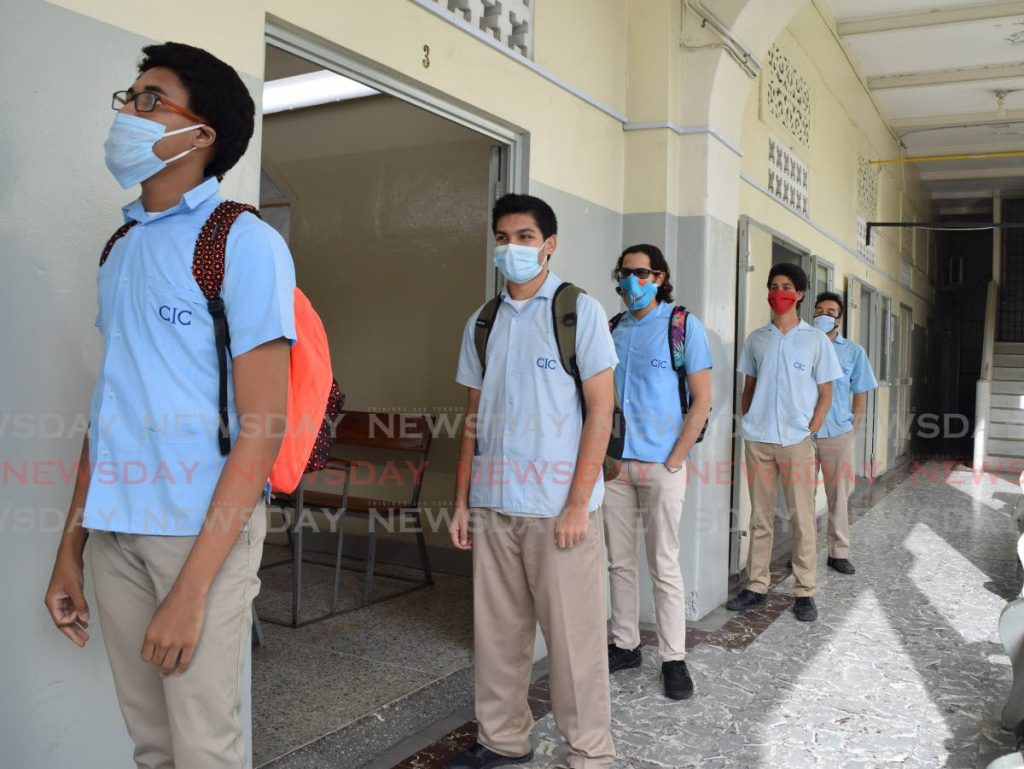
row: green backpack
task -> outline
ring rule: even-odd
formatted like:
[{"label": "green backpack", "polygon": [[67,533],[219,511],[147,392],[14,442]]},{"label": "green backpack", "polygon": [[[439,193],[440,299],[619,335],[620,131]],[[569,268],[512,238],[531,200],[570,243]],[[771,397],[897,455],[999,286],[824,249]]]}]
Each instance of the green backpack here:
[{"label": "green backpack", "polygon": [[[563,369],[573,378],[579,395],[583,416],[586,417],[586,406],[583,394],[582,382],[576,359],[577,300],[584,291],[571,283],[563,282],[556,290],[551,302],[553,326],[556,344]],[[487,302],[481,310],[476,322],[474,342],[483,373],[486,368],[486,351],[487,343],[503,298],[500,294]],[[606,470],[609,465],[608,459],[620,461],[623,455],[626,424],[615,386],[613,424],[605,461]]]}]

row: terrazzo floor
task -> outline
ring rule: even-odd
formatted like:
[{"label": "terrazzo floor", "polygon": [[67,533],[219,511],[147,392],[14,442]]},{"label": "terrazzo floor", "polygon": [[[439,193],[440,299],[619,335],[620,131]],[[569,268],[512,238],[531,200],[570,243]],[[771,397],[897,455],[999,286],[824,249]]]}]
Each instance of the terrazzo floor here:
[{"label": "terrazzo floor", "polygon": [[[819,551],[818,623],[797,623],[790,610],[792,578],[779,559],[767,609],[735,616],[718,630],[690,633],[688,662],[696,683],[696,696],[687,702],[672,702],[661,695],[656,642],[647,634],[643,668],[615,673],[612,678],[613,732],[619,756],[614,766],[631,769],[702,768],[730,769],[828,767],[871,769],[883,767],[981,769],[996,757],[1013,751],[1013,737],[999,728],[999,714],[1012,677],[1009,663],[996,633],[1002,607],[1019,592],[1016,555],[1017,531],[1008,514],[1020,490],[1010,477],[973,476],[969,469],[934,462],[902,472],[902,480],[877,501],[869,494],[853,525],[853,560],[859,571],[851,578],[824,568],[824,546]],[[473,740],[475,728],[469,723],[395,766],[407,769],[434,767]],[[542,769],[564,766],[561,741],[549,712],[539,719],[534,732],[536,759],[526,766]]]},{"label": "terrazzo floor", "polygon": [[[252,685],[254,767],[326,766],[353,766],[376,753],[382,734],[372,731],[385,721],[382,711],[409,700],[429,690],[438,689],[426,707],[462,707],[471,696],[472,634],[472,586],[469,578],[435,573],[435,586],[407,592],[414,584],[377,573],[374,599],[388,599],[362,608],[363,565],[347,562],[341,580],[339,607],[352,611],[296,629],[272,624],[268,619],[286,620],[291,614],[291,565],[277,566],[261,571],[262,588],[255,605],[264,625],[267,646],[254,649]],[[307,564],[303,566],[303,618],[317,616],[328,609],[333,568]],[[272,563],[287,558],[289,549],[267,545],[263,563]],[[378,571],[414,579],[422,577],[418,571],[381,566]],[[391,712],[391,720],[416,720],[409,715]],[[426,713],[427,724],[442,715]],[[370,741],[356,752],[353,742]],[[330,759],[319,755],[326,750],[333,751]],[[335,734],[337,745],[323,738]]]}]

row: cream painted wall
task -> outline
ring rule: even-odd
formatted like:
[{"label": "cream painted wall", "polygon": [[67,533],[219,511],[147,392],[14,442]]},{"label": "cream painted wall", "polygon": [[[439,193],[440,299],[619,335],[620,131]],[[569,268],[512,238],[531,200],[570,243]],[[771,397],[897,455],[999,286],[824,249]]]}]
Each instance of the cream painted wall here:
[{"label": "cream painted wall", "polygon": [[[276,183],[291,194],[291,245],[298,281],[322,316],[330,340],[335,373],[350,409],[457,415],[465,406],[465,390],[454,381],[462,330],[470,314],[485,300],[489,219],[488,177],[491,140],[387,96],[374,97],[268,116],[264,122],[263,163]],[[433,443],[421,498],[425,507],[451,509],[458,440],[442,430]],[[406,499],[410,489],[373,483],[352,491],[359,496]],[[431,537],[436,544],[448,544],[445,529]]]}]

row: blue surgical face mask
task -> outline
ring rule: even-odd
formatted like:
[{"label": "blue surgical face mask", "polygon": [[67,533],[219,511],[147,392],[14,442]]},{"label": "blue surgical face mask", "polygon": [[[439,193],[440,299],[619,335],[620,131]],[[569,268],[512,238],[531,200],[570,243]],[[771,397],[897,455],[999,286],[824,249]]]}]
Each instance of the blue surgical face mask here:
[{"label": "blue surgical face mask", "polygon": [[627,308],[632,311],[638,311],[646,308],[656,296],[659,286],[652,280],[645,284],[641,284],[635,275],[631,275],[619,281],[620,294]]},{"label": "blue surgical face mask", "polygon": [[827,334],[831,333],[835,328],[837,324],[837,319],[832,316],[825,314],[813,317],[813,325],[822,331]]},{"label": "blue surgical face mask", "polygon": [[194,125],[168,132],[165,126],[157,122],[128,114],[117,113],[104,145],[106,165],[121,187],[127,189],[155,175],[170,163],[183,157],[198,148],[193,147],[165,161],[156,156],[153,146],[161,139],[204,127],[200,125]]},{"label": "blue surgical face mask", "polygon": [[495,265],[507,280],[513,283],[526,283],[538,275],[542,269],[542,264],[538,259],[544,244],[539,248],[515,244],[506,244],[495,247],[493,260]]}]

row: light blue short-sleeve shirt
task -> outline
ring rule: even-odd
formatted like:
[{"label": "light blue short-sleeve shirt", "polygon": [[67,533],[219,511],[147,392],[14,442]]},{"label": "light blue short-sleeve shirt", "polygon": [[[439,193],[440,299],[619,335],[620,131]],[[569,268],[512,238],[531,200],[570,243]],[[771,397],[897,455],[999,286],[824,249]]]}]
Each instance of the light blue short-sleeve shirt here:
[{"label": "light blue short-sleeve shirt", "polygon": [[638,320],[630,312],[624,313],[612,334],[619,363],[615,370],[615,380],[627,427],[623,458],[662,464],[667,460],[681,432],[684,420],[680,400],[680,377],[713,367],[705,327],[692,313],[687,313],[684,355],[685,371],[676,372],[672,367],[668,331],[674,305],[666,303],[659,304]]},{"label": "light blue short-sleeve shirt", "polygon": [[843,435],[851,431],[853,427],[852,395],[867,392],[878,386],[865,350],[860,345],[849,340],[838,334],[832,344],[843,373],[841,377],[833,382],[833,397],[830,408],[819,435],[828,438]]},{"label": "light blue short-sleeve shirt", "polygon": [[[456,382],[481,391],[477,425],[477,451],[473,458],[469,505],[490,508],[509,515],[556,518],[565,507],[576,468],[583,419],[580,398],[573,378],[562,367],[554,335],[551,302],[561,280],[551,272],[536,294],[518,310],[509,302],[506,287],[487,344],[485,369],[481,364],[475,346],[475,325],[482,307],[471,316],[464,330]],[[582,294],[577,301],[577,364],[584,381],[605,370],[615,368],[617,359],[603,308],[594,298]],[[594,510],[603,502],[604,487],[599,471],[587,510]]]},{"label": "light blue short-sleeve shirt", "polygon": [[[218,446],[218,364],[212,320],[205,299],[192,274],[193,249],[201,226],[221,201],[217,180],[209,179],[186,193],[175,207],[155,215],[146,214],[140,199],[124,208],[125,220],[138,222],[115,246],[97,276],[99,313],[95,322],[103,337],[103,353],[92,399],[89,437],[91,474],[84,515],[86,528],[125,533],[188,536],[199,534],[225,461]],[[293,299],[296,276],[287,246],[274,230],[250,213],[243,213],[232,226],[226,245],[225,272],[221,295],[226,308],[232,356],[242,355],[263,343],[281,338],[295,342]],[[228,411],[233,442],[239,431],[230,357],[228,369]]]},{"label": "light blue short-sleeve shirt", "polygon": [[742,420],[742,437],[747,440],[788,446],[800,443],[810,434],[808,426],[819,397],[818,385],[836,380],[843,375],[832,344],[825,333],[801,320],[798,325],[784,334],[772,322],[752,332],[745,341],[737,368],[738,372],[757,379],[752,404]]}]

